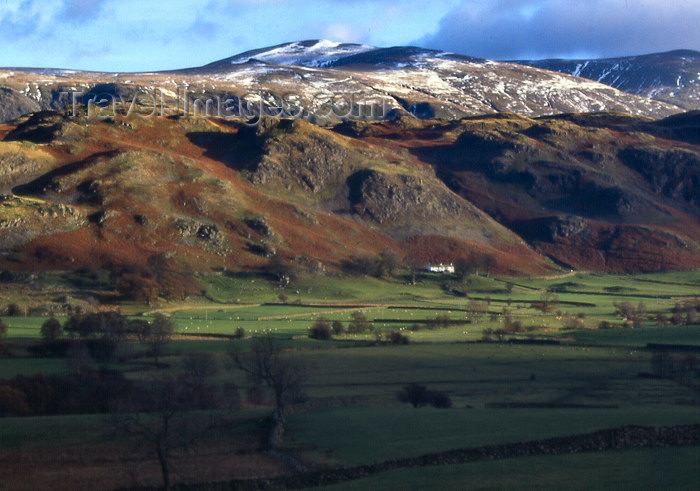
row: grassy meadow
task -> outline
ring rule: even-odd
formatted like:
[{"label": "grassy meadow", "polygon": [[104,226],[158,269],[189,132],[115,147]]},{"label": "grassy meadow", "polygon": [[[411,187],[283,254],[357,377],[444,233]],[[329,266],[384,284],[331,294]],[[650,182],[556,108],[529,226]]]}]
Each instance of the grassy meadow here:
[{"label": "grassy meadow", "polygon": [[467,464],[394,470],[366,478],[345,483],[308,489],[322,489],[326,491],[343,491],[413,489],[441,491],[514,489],[535,491],[545,489],[589,490],[612,491],[673,489],[690,491],[697,488],[697,470],[700,465],[700,451],[696,448],[662,448],[658,449],[636,449],[584,454],[521,458],[489,462],[480,462]]},{"label": "grassy meadow", "polygon": [[[249,439],[255,439],[269,404],[245,400],[252,382],[231,367],[230,350],[247,351],[258,336],[273,336],[288,352],[314,369],[302,387],[307,401],[292,408],[282,445],[283,451],[310,468],[358,465],[452,449],[571,435],[627,425],[660,426],[700,422],[700,395],[697,371],[679,381],[639,376],[650,371],[653,352],[646,347],[649,342],[700,347],[700,325],[658,326],[658,314],[670,317],[674,306],[700,297],[700,271],[662,274],[624,275],[571,274],[547,278],[495,278],[475,275],[465,280],[434,274],[422,274],[414,285],[405,277],[388,280],[326,277],[301,279],[284,289],[262,276],[213,275],[200,278],[207,295],[185,301],[143,305],[125,302],[118,307],[132,318],[150,320],[158,313],[165,313],[176,322],[176,335],[168,343],[159,368],[150,363],[146,344],[129,342],[120,360],[105,367],[123,372],[127,379],[144,380],[163,371],[178,373],[188,353],[210,353],[221,369],[213,380],[218,385],[234,383],[241,395]],[[681,489],[699,469],[700,448],[636,449],[632,450],[567,456],[535,457],[432,468],[402,469],[327,488],[331,490],[382,489],[497,489],[509,488],[652,489],[660,482],[670,483],[669,489]],[[90,448],[103,444],[104,415],[0,418],[0,461],[12,466],[11,453],[66,446]],[[1,318],[9,327],[0,367],[1,379],[36,374],[69,376],[75,368],[68,359],[31,357],[26,347],[39,341],[44,316],[14,316]],[[397,400],[396,393],[412,382],[446,394],[453,404],[450,409],[414,408]],[[310,339],[309,328],[321,318],[342,322],[346,329],[358,310],[375,326],[373,332],[339,334],[328,340]],[[634,329],[618,311],[623,301],[644,312]],[[392,344],[386,336],[396,330],[409,338],[409,344]],[[519,332],[494,334],[509,322],[520,322]],[[547,310],[537,306],[548,294],[552,304]],[[51,287],[61,289],[60,277],[51,277]],[[235,471],[222,477],[256,476]],[[40,290],[29,301],[38,301]]]}]

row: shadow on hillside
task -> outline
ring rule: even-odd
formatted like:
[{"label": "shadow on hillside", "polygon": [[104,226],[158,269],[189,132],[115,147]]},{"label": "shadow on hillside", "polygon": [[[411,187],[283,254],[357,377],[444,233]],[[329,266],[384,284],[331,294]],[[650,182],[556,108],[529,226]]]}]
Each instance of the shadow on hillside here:
[{"label": "shadow on hillside", "polygon": [[69,175],[91,166],[103,159],[108,159],[117,155],[118,151],[112,150],[110,151],[98,152],[82,160],[65,165],[40,176],[26,183],[13,187],[12,192],[16,195],[42,195],[48,192],[55,192],[59,193],[62,191],[56,179],[60,177]]},{"label": "shadow on hillside", "polygon": [[222,162],[228,167],[240,171],[254,171],[264,152],[264,146],[262,141],[253,135],[249,135],[244,132],[235,133],[213,132],[190,132],[185,135],[192,143],[205,150],[204,156]]}]

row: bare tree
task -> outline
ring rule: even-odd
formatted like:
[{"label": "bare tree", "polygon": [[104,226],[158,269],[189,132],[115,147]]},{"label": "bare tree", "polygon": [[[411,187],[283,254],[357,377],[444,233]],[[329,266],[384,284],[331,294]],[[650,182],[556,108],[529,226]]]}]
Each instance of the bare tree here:
[{"label": "bare tree", "polygon": [[186,397],[190,400],[193,407],[203,408],[216,406],[220,402],[219,391],[208,382],[219,372],[219,365],[215,357],[209,353],[189,353],[184,356],[182,366],[183,371],[178,380],[183,391],[186,391]]},{"label": "bare tree", "polygon": [[473,299],[470,299],[467,305],[468,317],[474,322],[479,322],[482,316],[488,312],[488,307],[487,302]]},{"label": "bare tree", "polygon": [[191,393],[183,383],[170,373],[160,371],[147,381],[140,392],[140,397],[126,401],[110,415],[109,423],[115,435],[133,443],[137,448],[152,452],[156,455],[162,475],[163,487],[166,491],[171,489],[173,469],[173,457],[176,452],[191,447],[202,440],[205,434],[217,426],[212,412],[209,418],[200,412],[194,416],[189,412],[196,408],[191,398]]},{"label": "bare tree", "polygon": [[613,301],[613,305],[616,309],[616,314],[623,318],[625,320],[631,322],[634,328],[641,328],[646,314],[646,304],[641,300],[636,308],[630,301],[625,301],[619,304]]},{"label": "bare tree", "polygon": [[558,303],[558,299],[557,295],[547,289],[540,297],[539,301],[532,305],[537,309],[542,311],[543,313],[552,312],[555,308]]},{"label": "bare tree", "polygon": [[4,343],[3,345],[2,340],[6,335],[8,330],[8,326],[4,323],[2,319],[0,319],[0,352],[4,352]]},{"label": "bare tree", "polygon": [[154,362],[156,366],[159,364],[159,358],[164,354],[165,348],[175,331],[175,323],[171,318],[157,312],[151,324],[146,337],[146,341],[149,345],[150,351],[154,358]]},{"label": "bare tree", "polygon": [[285,410],[300,394],[302,384],[307,380],[311,372],[311,367],[296,357],[284,351],[278,342],[269,335],[254,339],[250,352],[243,353],[234,349],[229,353],[233,361],[234,367],[245,373],[255,385],[266,385],[273,393],[275,402],[274,420],[282,426],[285,421]]},{"label": "bare tree", "polygon": [[177,396],[177,384],[174,378],[166,374],[162,374],[148,383],[148,389],[143,393],[148,394],[150,400],[143,401],[150,411],[144,413],[140,407],[131,407],[129,412],[113,414],[110,422],[118,437],[135,438],[139,446],[146,444],[156,453],[162,475],[164,491],[169,491],[171,487],[171,458],[174,447],[178,446],[176,440],[177,429],[176,419],[180,419],[181,413],[180,401]]}]

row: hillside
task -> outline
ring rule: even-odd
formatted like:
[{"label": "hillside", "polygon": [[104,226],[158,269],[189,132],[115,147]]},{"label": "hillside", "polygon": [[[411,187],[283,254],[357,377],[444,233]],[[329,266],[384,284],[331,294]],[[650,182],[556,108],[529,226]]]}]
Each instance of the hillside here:
[{"label": "hillside", "polygon": [[[315,260],[334,270],[354,254],[376,254],[387,248],[403,253],[410,251],[409,241],[417,235],[451,236],[450,251],[441,248],[431,249],[431,254],[454,258],[483,247],[500,259],[502,271],[542,272],[552,268],[505,228],[448,189],[434,176],[430,167],[408,154],[401,155],[382,145],[371,144],[298,120],[272,121],[255,129],[219,121],[156,119],[112,123],[78,124],[55,113],[37,113],[4,128],[5,139],[0,145],[2,208],[2,268],[86,268],[113,265],[146,265],[154,256],[163,255],[173,264],[198,270],[225,267],[236,271],[261,268],[274,256],[309,267]],[[391,187],[393,196],[382,193],[383,186]],[[527,262],[518,262],[517,257],[530,258]]]},{"label": "hillside", "polygon": [[700,267],[700,142],[697,137],[700,120],[695,112],[658,121],[616,113],[562,115],[535,119],[509,114],[444,121],[401,118],[391,122],[347,122],[327,129],[299,120],[265,119],[257,126],[215,119],[191,118],[112,119],[99,122],[79,122],[53,112],[40,112],[0,127],[0,189],[1,269],[56,269],[152,267],[166,259],[170,269],[200,271],[222,268],[244,270],[264,268],[278,260],[309,270],[337,270],[353,256],[391,250],[417,264],[477,257],[493,271],[508,274],[541,274],[556,269],[547,258],[567,267],[606,271],[629,271]]},{"label": "hillside", "polygon": [[540,252],[567,266],[592,270],[625,271],[694,267],[698,266],[698,233],[700,166],[697,138],[687,133],[689,126],[697,128],[700,121],[697,113],[656,121],[611,112],[592,115],[564,115],[533,120],[517,116],[476,118],[460,122],[461,132],[455,142],[420,154],[435,165],[437,174],[455,191],[519,234]]}]

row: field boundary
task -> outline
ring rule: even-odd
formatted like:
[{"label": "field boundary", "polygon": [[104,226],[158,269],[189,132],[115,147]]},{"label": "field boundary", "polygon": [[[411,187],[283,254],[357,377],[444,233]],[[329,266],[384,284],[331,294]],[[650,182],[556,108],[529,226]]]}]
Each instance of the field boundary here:
[{"label": "field boundary", "polygon": [[[524,457],[559,455],[626,449],[677,446],[700,446],[700,424],[690,424],[665,427],[626,426],[577,435],[516,443],[458,449],[422,455],[418,457],[395,459],[375,464],[342,468],[333,468],[268,479],[242,480],[175,487],[174,489],[205,491],[241,490],[248,491],[298,489],[330,485],[365,478],[375,474],[397,469],[406,468],[451,465]],[[128,488],[128,491],[150,491],[155,488]]]}]

